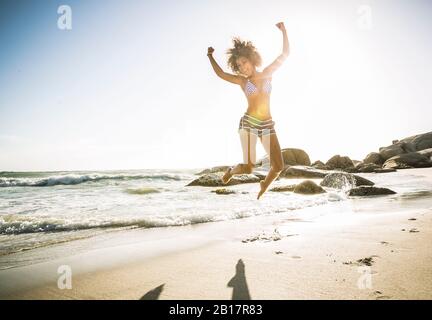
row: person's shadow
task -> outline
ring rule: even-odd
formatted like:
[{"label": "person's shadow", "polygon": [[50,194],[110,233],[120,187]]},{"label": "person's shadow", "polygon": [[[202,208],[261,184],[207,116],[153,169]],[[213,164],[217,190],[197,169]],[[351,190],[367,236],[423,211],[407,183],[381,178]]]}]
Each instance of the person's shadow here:
[{"label": "person's shadow", "polygon": [[248,288],[245,275],[245,266],[242,260],[240,259],[239,259],[236,265],[236,273],[232,279],[228,282],[227,286],[233,288],[232,299],[233,300],[249,300],[251,299]]},{"label": "person's shadow", "polygon": [[158,299],[160,295],[163,290],[164,284],[161,285],[149,291],[145,294],[142,296],[140,300],[156,300]]}]

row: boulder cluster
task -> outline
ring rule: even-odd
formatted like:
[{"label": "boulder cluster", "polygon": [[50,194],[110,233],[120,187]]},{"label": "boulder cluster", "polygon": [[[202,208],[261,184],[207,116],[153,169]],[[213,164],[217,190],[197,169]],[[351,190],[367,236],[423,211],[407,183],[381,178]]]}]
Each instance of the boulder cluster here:
[{"label": "boulder cluster", "polygon": [[[382,173],[395,171],[401,169],[428,167],[432,167],[432,132],[407,137],[401,140],[393,140],[391,145],[379,148],[378,152],[371,152],[362,160],[352,160],[348,156],[334,155],[325,163],[319,160],[312,163],[309,156],[304,150],[295,148],[286,148],[281,150],[284,161],[284,168],[278,178],[308,179],[298,184],[294,184],[272,188],[270,191],[280,192],[289,191],[304,194],[314,194],[326,192],[323,187],[333,188],[345,190],[349,196],[363,196],[387,194],[394,194],[394,191],[384,188],[375,187],[373,182],[353,173]],[[270,167],[268,157],[265,157],[256,163],[255,170],[250,174],[234,175],[227,185],[222,184],[221,178],[229,166],[220,166],[206,169],[198,173],[199,177],[191,182],[186,186],[230,186],[245,183],[256,183],[265,178],[261,170],[266,170]],[[231,194],[229,190],[217,190],[216,194]],[[311,179],[322,179],[319,186]]]},{"label": "boulder cluster", "polygon": [[325,164],[318,160],[311,165],[316,168],[325,170],[340,169],[349,172],[374,172],[379,173],[395,171],[397,169],[419,168],[426,167],[432,167],[432,132],[421,134],[408,137],[401,140],[393,140],[391,145],[379,148],[378,152],[370,152],[362,161],[352,160],[346,156],[336,155],[329,159]]}]

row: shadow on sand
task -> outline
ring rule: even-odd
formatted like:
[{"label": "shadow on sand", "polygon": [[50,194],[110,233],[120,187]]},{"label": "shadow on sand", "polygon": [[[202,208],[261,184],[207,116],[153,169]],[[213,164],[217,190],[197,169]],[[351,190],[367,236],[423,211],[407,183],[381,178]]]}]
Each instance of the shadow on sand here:
[{"label": "shadow on sand", "polygon": [[160,295],[163,290],[163,288],[165,284],[163,284],[159,286],[147,292],[147,293],[142,296],[140,300],[156,300],[158,299]]},{"label": "shadow on sand", "polygon": [[[243,259],[239,259],[236,265],[236,273],[227,284],[227,286],[233,288],[232,296],[232,300],[251,300],[249,291],[246,280],[245,271],[245,266],[242,260]],[[165,284],[163,284],[149,291],[142,296],[140,300],[157,300],[163,290]]]},{"label": "shadow on sand", "polygon": [[246,280],[245,271],[245,266],[242,260],[240,259],[239,259],[236,266],[236,273],[232,279],[228,282],[227,286],[233,288],[232,299],[233,300],[249,300],[251,299],[249,291]]}]

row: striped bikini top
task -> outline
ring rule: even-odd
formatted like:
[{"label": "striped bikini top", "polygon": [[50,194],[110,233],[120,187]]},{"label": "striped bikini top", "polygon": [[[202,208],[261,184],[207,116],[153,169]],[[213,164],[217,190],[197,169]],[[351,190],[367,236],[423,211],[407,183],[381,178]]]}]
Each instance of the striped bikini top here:
[{"label": "striped bikini top", "polygon": [[[249,96],[253,94],[258,92],[258,89],[248,78],[245,86],[244,89],[246,96]],[[271,79],[268,78],[264,80],[262,91],[268,94],[270,94],[272,89]]]}]

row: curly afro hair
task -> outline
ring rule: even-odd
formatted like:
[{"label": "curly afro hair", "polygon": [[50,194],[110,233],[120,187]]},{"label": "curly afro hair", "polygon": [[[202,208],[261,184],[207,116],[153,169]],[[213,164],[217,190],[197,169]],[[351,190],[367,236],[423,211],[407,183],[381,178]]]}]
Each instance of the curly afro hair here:
[{"label": "curly afro hair", "polygon": [[234,47],[227,50],[226,53],[229,55],[227,64],[236,74],[241,73],[237,64],[237,59],[241,57],[245,57],[256,67],[261,66],[262,60],[260,55],[255,47],[251,41],[243,41],[238,37],[234,37],[232,41],[233,41]]}]

